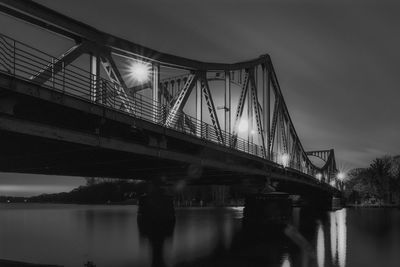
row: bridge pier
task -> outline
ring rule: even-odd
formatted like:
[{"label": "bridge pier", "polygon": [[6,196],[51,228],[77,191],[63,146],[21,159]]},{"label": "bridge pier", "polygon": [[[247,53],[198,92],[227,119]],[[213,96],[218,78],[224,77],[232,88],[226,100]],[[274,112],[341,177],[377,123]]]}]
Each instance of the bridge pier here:
[{"label": "bridge pier", "polygon": [[271,192],[267,193],[263,193],[253,194],[246,197],[243,222],[244,226],[250,228],[254,227],[257,228],[261,228],[265,226],[280,226],[284,225],[290,221],[292,213],[292,202],[287,193],[279,192]]},{"label": "bridge pier", "polygon": [[154,235],[160,236],[161,235],[168,235],[172,234],[174,228],[175,222],[175,212],[173,202],[173,197],[166,194],[159,184],[154,183],[150,183],[146,194],[142,195],[139,199],[138,206],[137,222],[139,227],[140,232],[144,235],[150,237]]}]

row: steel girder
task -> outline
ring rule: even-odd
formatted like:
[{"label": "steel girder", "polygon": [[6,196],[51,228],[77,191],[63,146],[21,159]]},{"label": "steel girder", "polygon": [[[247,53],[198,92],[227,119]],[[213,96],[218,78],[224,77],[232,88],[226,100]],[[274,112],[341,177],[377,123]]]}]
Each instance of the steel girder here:
[{"label": "steel girder", "polygon": [[[287,151],[293,155],[293,160],[301,162],[302,167],[318,170],[309,160],[296,133],[283,97],[280,88],[270,57],[267,54],[252,60],[230,64],[211,63],[198,61],[158,52],[123,39],[100,31],[90,26],[70,18],[48,8],[29,0],[0,0],[0,11],[20,19],[76,41],[79,44],[61,58],[53,63],[52,73],[68,61],[73,61],[75,57],[82,53],[94,54],[100,57],[101,62],[106,71],[109,78],[115,86],[114,90],[122,103],[129,97],[126,86],[110,54],[116,54],[129,57],[138,57],[166,66],[170,66],[192,71],[193,73],[210,71],[231,72],[244,70],[246,74],[244,84],[240,75],[238,82],[243,85],[241,94],[237,109],[233,130],[233,139],[236,146],[237,127],[243,112],[243,107],[249,84],[248,70],[260,65],[264,65],[268,76],[268,86],[271,85],[275,98],[275,104],[272,125],[257,125],[258,131],[262,133],[266,129],[271,128],[265,135],[269,137],[267,141],[267,149],[270,154],[273,149],[277,130],[283,134],[282,139]],[[166,123],[171,123],[175,116],[185,99],[177,97],[173,104]],[[37,82],[45,82],[51,68],[47,66],[36,76]],[[332,163],[331,170],[336,169],[333,152],[327,161]],[[260,121],[259,107],[256,103],[256,121]],[[124,109],[131,113],[133,108],[126,102]],[[93,46],[83,49],[86,44],[93,44]],[[215,108],[210,110],[210,114],[215,114]],[[231,75],[231,81],[236,79]],[[252,93],[253,99],[257,94]],[[107,51],[106,55],[102,51]]]},{"label": "steel girder", "polygon": [[243,112],[247,93],[249,85],[249,69],[246,69],[245,72],[244,82],[242,83],[242,87],[241,92],[238,103],[237,108],[234,124],[233,130],[233,134],[232,147],[236,147],[237,142],[238,128]]},{"label": "steel girder", "polygon": [[74,61],[84,53],[88,52],[91,46],[88,42],[84,42],[76,45],[72,47],[60,56],[48,64],[43,69],[39,70],[37,74],[32,76],[30,79],[36,83],[43,84]]},{"label": "steel girder", "polygon": [[257,87],[254,75],[254,70],[252,69],[249,74],[250,74],[249,79],[250,77],[251,92],[254,110],[256,115],[256,119],[257,131],[259,136],[261,140],[263,157],[267,158],[266,148],[265,144],[265,140],[264,136],[265,136],[264,130],[262,125],[262,121],[260,111],[260,105],[258,100],[258,96]]},{"label": "steel girder", "polygon": [[215,132],[218,140],[220,143],[224,143],[224,138],[221,129],[214,103],[205,73],[202,73],[200,77],[202,88],[202,92],[206,101],[206,102],[211,120]]},{"label": "steel girder", "polygon": [[121,101],[121,105],[123,105],[123,109],[128,112],[134,113],[134,107],[130,104],[129,97],[126,91],[127,91],[127,87],[110,53],[103,53],[99,55],[101,60],[102,65],[108,76],[113,85],[115,94],[116,92],[116,97]]},{"label": "steel girder", "polygon": [[172,107],[169,111],[166,120],[165,125],[169,127],[173,126],[177,121],[178,117],[181,115],[182,111],[183,108],[186,103],[195,84],[197,79],[198,79],[198,75],[197,73],[195,74],[191,74],[187,80],[184,86],[177,96],[176,100],[174,102]]}]

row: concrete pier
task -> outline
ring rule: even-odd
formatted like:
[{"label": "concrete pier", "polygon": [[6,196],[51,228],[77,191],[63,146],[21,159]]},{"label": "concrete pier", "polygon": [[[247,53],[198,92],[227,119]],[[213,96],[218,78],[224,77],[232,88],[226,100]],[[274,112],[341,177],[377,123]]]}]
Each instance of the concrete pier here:
[{"label": "concrete pier", "polygon": [[292,205],[290,197],[289,199],[289,194],[281,192],[272,192],[268,193],[261,193],[250,195],[246,197],[243,222],[245,227],[248,226],[255,226],[278,225],[283,225],[289,222],[291,217],[292,211]]}]

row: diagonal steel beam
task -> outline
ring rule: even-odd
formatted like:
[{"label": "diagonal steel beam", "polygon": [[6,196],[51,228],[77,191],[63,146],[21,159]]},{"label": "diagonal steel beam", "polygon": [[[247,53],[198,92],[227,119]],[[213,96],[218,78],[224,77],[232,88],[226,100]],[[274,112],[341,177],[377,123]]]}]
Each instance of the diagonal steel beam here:
[{"label": "diagonal steel beam", "polygon": [[288,140],[286,125],[286,120],[284,115],[283,110],[280,110],[280,116],[281,130],[281,134],[283,143],[284,153],[289,153],[288,146],[289,145]]},{"label": "diagonal steel beam", "polygon": [[232,138],[233,138],[232,142],[232,146],[235,147],[237,142],[238,128],[243,112],[246,98],[249,85],[249,71],[250,70],[246,69],[245,74],[245,79],[242,88],[237,108],[233,131]]},{"label": "diagonal steel beam", "polygon": [[218,141],[223,144],[224,140],[220,125],[211,93],[205,73],[202,73],[201,78],[202,88],[203,94],[205,98],[209,113],[212,122]]},{"label": "diagonal steel beam", "polygon": [[13,9],[3,5],[0,5],[0,12],[16,18],[22,21],[27,22],[33,25],[36,25],[45,29],[49,31],[68,38],[74,40],[76,41],[74,42],[81,42],[82,38],[81,37],[62,28],[48,23],[48,22],[39,19],[29,14],[24,13],[16,9]]},{"label": "diagonal steel beam", "polygon": [[195,74],[191,74],[187,80],[184,86],[180,91],[172,107],[167,116],[167,118],[165,124],[168,128],[174,125],[177,121],[177,119],[187,101],[194,86],[198,77],[197,76],[199,75]]},{"label": "diagonal steel beam", "polygon": [[278,121],[278,115],[280,103],[279,98],[277,98],[275,99],[274,108],[272,122],[271,130],[270,135],[269,141],[270,141],[268,145],[270,153],[272,154],[275,140],[276,128]]},{"label": "diagonal steel beam", "polygon": [[[172,94],[168,91],[164,84],[165,83],[160,83],[160,85],[159,85],[161,90],[159,90],[159,94],[160,98],[162,95],[166,100],[169,106],[172,105],[173,105],[173,98]],[[185,125],[189,128],[192,133],[195,133],[196,131],[196,127],[193,123],[188,116],[188,115],[183,112],[182,112]]]},{"label": "diagonal steel beam", "polygon": [[101,63],[109,78],[112,84],[115,91],[116,95],[120,100],[121,108],[128,112],[134,112],[134,108],[131,103],[131,101],[127,93],[127,87],[110,53],[106,52],[102,52],[100,56]]},{"label": "diagonal steel beam", "polygon": [[59,57],[55,59],[44,67],[44,68],[40,70],[34,75],[29,78],[36,83],[43,84],[53,77],[74,61],[80,56],[85,53],[88,52],[91,46],[88,42],[84,42],[76,45],[72,47],[64,53]]},{"label": "diagonal steel beam", "polygon": [[102,65],[106,72],[109,78],[112,83],[116,83],[123,87],[124,90],[128,90],[126,84],[115,63],[114,60],[109,52],[103,52],[100,57]]}]

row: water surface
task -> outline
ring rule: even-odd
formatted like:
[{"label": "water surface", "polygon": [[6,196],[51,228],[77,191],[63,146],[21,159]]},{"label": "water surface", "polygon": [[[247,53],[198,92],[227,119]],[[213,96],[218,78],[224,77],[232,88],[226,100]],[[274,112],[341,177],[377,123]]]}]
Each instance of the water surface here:
[{"label": "water surface", "polygon": [[[273,230],[265,235],[250,233],[242,228],[241,220],[243,213],[242,208],[181,208],[176,211],[177,221],[172,235],[160,237],[154,240],[140,233],[136,221],[137,206],[100,206],[37,204],[0,204],[0,259],[5,259],[39,263],[57,264],[65,266],[82,266],[88,261],[94,262],[98,267],[109,266],[117,267],[162,265],[167,266],[286,266],[349,267],[353,266],[374,267],[378,266],[393,267],[400,267],[400,209],[344,209],[333,212],[317,212],[298,208],[293,211],[293,223],[295,235]],[[156,259],[157,250],[161,256]]]}]

